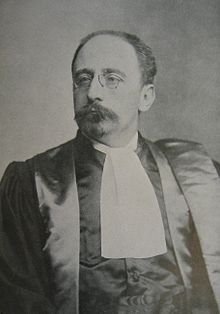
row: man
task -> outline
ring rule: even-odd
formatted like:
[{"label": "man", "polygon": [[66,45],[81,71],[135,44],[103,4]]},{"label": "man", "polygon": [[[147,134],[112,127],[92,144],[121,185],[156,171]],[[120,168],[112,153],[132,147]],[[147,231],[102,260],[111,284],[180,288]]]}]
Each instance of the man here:
[{"label": "man", "polygon": [[138,117],[141,112],[148,110],[154,101],[155,95],[153,82],[156,71],[155,59],[150,48],[134,35],[112,31],[99,31],[84,38],[75,53],[72,66],[75,118],[80,130],[75,139],[26,161],[10,164],[2,180],[1,189],[0,298],[0,310],[4,313],[81,313],[85,314],[118,313],[220,313],[220,185],[217,173],[218,164],[212,162],[199,144],[175,140],[165,140],[154,143],[144,139],[138,132]]}]

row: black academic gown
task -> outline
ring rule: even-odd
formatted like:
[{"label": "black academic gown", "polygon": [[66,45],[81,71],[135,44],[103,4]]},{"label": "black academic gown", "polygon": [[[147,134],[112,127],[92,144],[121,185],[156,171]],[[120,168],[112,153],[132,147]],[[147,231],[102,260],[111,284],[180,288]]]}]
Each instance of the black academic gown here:
[{"label": "black academic gown", "polygon": [[[37,160],[43,168],[44,182],[50,185],[53,192],[59,196],[56,201],[57,205],[62,203],[72,178],[70,171],[72,164],[71,155],[74,147],[76,162],[76,175],[79,197],[80,210],[84,213],[80,215],[81,225],[80,241],[81,245],[80,254],[80,305],[82,313],[87,313],[93,302],[95,307],[90,313],[95,313],[94,309],[101,304],[112,304],[112,311],[107,312],[107,307],[100,308],[97,313],[136,313],[145,313],[143,308],[147,309],[147,301],[152,300],[151,295],[154,286],[153,277],[157,273],[162,275],[155,278],[159,283],[159,291],[163,290],[162,277],[171,279],[168,285],[174,285],[170,291],[180,291],[183,301],[185,297],[178,264],[173,249],[168,226],[161,193],[159,174],[153,158],[147,153],[150,167],[144,166],[151,179],[162,210],[169,250],[167,257],[149,261],[139,261],[139,268],[134,260],[126,261],[104,261],[100,256],[100,244],[99,225],[94,226],[93,234],[96,239],[86,246],[81,244],[89,239],[91,235],[86,226],[94,218],[93,214],[88,220],[89,210],[88,205],[92,198],[92,210],[96,210],[96,215],[98,219],[98,212],[97,199],[91,189],[92,185],[88,179],[92,173],[94,181],[100,185],[101,169],[104,161],[103,156],[98,156],[88,144],[78,135],[77,139],[62,146],[23,163],[12,163],[8,168],[3,178],[1,186],[1,203],[0,266],[0,310],[4,313],[56,313],[56,303],[54,299],[53,291],[57,289],[57,283],[53,279],[55,268],[45,247],[51,234],[51,221],[46,207],[39,211],[40,204],[39,193],[36,189]],[[188,263],[188,267],[194,270],[199,266],[199,271],[194,271],[192,301],[196,303],[201,311],[196,313],[217,313],[215,302],[203,264],[198,258],[201,253],[195,236],[197,262],[194,257]],[[111,294],[96,294],[95,303],[89,299],[92,293],[92,282],[88,284],[89,275],[95,280],[100,279],[96,293],[101,290],[101,282]],[[147,313],[174,313],[175,305],[167,307],[167,312],[162,312],[162,301],[153,299],[155,303]],[[144,302],[142,297],[149,287],[149,272],[142,275],[140,270],[149,268],[150,263],[157,266],[152,274],[150,293]],[[57,159],[56,175],[49,177],[48,174],[55,169],[48,163],[48,158],[53,159],[55,155]],[[139,152],[139,157],[146,161],[142,139]],[[137,304],[132,302],[132,294],[135,290],[141,301]],[[104,283],[103,276],[109,268],[113,270],[109,274],[109,282]],[[129,269],[133,270],[130,277],[130,286],[125,284]],[[88,196],[85,188],[87,184],[93,196],[85,201]],[[172,293],[166,299],[165,294],[159,292],[159,296],[166,303]],[[210,307],[208,311],[201,312],[203,307]],[[87,168],[81,166],[86,160]],[[193,224],[190,218],[191,224],[190,233],[193,229]],[[58,278],[65,283],[66,278]],[[57,185],[57,179],[60,175],[59,185]],[[121,303],[120,311],[117,302]],[[94,191],[98,195],[100,191]],[[164,269],[168,270],[164,275]],[[207,285],[204,289],[204,281]],[[174,302],[181,304],[179,300]],[[141,274],[142,281],[139,280]]]}]

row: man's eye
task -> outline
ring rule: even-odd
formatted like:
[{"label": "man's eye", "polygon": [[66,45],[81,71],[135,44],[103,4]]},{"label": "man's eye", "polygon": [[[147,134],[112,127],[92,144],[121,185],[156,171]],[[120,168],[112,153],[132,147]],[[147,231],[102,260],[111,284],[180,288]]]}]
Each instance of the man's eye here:
[{"label": "man's eye", "polygon": [[92,77],[88,75],[82,75],[78,77],[77,77],[75,81],[76,86],[87,86],[91,83],[92,79]]},{"label": "man's eye", "polygon": [[107,82],[112,83],[117,83],[123,80],[120,76],[113,74],[108,74],[110,75],[106,75],[105,78]]},{"label": "man's eye", "polygon": [[124,79],[119,76],[115,74],[108,74],[106,75],[105,76],[105,83],[108,88],[113,89],[117,88],[119,84],[119,83],[123,81],[123,80]]}]

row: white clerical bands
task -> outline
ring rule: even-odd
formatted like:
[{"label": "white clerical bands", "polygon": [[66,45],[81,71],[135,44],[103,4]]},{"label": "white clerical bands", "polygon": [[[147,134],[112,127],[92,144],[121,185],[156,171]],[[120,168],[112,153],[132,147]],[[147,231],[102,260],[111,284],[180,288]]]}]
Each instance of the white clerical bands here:
[{"label": "white clerical bands", "polygon": [[166,253],[167,249],[166,245],[164,228],[160,210],[154,190],[150,181],[137,155],[134,151],[137,147],[137,133],[126,147],[114,148],[98,143],[94,143],[94,148],[106,154],[102,178],[101,191],[101,256],[108,258],[146,258]]}]

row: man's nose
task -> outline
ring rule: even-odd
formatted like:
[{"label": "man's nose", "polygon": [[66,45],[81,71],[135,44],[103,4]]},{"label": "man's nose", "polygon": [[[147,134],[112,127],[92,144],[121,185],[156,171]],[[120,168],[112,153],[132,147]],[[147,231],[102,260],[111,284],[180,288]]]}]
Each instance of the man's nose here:
[{"label": "man's nose", "polygon": [[102,85],[101,85],[99,80],[97,76],[94,76],[91,82],[90,86],[88,90],[88,98],[93,99],[97,99],[102,100],[103,98],[104,89]]}]

